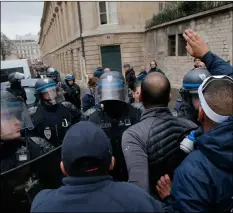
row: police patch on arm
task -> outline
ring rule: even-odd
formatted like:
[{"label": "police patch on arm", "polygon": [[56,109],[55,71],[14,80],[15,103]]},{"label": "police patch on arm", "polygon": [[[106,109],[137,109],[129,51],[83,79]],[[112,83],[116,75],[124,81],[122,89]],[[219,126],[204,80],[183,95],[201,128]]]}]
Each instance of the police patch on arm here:
[{"label": "police patch on arm", "polygon": [[30,116],[36,113],[36,112],[38,108],[39,107],[36,106],[28,108],[28,111]]},{"label": "police patch on arm", "polygon": [[72,110],[72,111],[76,111],[77,109],[77,107],[73,104],[67,101],[64,101],[63,103],[62,101],[62,105]]}]

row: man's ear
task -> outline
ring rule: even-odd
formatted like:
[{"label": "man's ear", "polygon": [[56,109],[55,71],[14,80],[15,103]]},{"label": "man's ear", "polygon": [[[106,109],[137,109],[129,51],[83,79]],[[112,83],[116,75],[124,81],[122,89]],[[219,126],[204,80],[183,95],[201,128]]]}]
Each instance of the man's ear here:
[{"label": "man's ear", "polygon": [[112,155],[112,159],[109,169],[109,171],[112,171],[114,169],[115,163],[115,159]]},{"label": "man's ear", "polygon": [[172,98],[172,94],[170,92],[169,96],[168,103],[170,102]]},{"label": "man's ear", "polygon": [[66,171],[62,160],[60,163],[60,168],[62,172],[65,176],[69,176],[68,175]]},{"label": "man's ear", "polygon": [[140,90],[139,98],[139,102],[142,102],[142,94]]},{"label": "man's ear", "polygon": [[198,115],[198,120],[200,123],[204,123],[203,122],[205,115],[205,114],[201,106],[199,106]]}]

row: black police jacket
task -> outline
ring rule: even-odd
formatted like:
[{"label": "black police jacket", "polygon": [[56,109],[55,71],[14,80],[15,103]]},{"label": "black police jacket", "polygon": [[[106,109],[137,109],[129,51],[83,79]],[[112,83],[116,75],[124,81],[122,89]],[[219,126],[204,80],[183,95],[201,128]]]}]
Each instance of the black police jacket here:
[{"label": "black police jacket", "polygon": [[72,85],[65,85],[63,88],[65,92],[65,97],[66,101],[70,102],[75,105],[78,109],[81,109],[81,104],[80,95],[81,91],[80,93],[80,87],[76,84],[75,83]]},{"label": "black police jacket", "polygon": [[88,121],[90,121],[96,124],[105,131],[106,134],[111,141],[112,147],[112,151],[113,155],[115,158],[115,166],[113,171],[112,174],[115,180],[122,181],[127,181],[128,177],[127,175],[127,171],[121,146],[121,139],[124,131],[131,126],[137,123],[140,119],[141,114],[141,110],[136,108],[135,108],[129,104],[128,104],[126,108],[123,110],[121,115],[119,119],[114,119],[109,116],[106,112],[99,107],[99,108],[93,110],[91,115],[89,115]]},{"label": "black police jacket", "polygon": [[54,149],[54,147],[49,143],[45,139],[37,137],[28,137],[27,140],[25,137],[21,137],[21,138],[12,142],[1,142],[0,145],[0,151],[1,169],[1,173],[5,172],[18,166],[23,162],[18,161],[17,158],[17,150],[19,150],[22,146],[26,148],[26,139],[27,141],[28,145],[29,157],[28,161],[36,158]]},{"label": "black police jacket", "polygon": [[178,99],[176,102],[176,106],[173,112],[171,113],[175,116],[180,118],[184,118],[193,122],[199,126],[201,126],[200,122],[198,120],[198,112],[194,107],[187,104],[181,99]]},{"label": "black police jacket", "polygon": [[35,127],[30,133],[30,135],[36,135],[45,139],[55,146],[60,146],[65,135],[67,130],[74,124],[80,121],[81,117],[82,117],[81,112],[81,111],[76,108],[72,103],[68,102],[63,102],[56,105],[51,109],[47,108],[39,103],[38,106],[37,106],[29,108],[29,112],[33,121],[33,123]]},{"label": "black police jacket", "polygon": [[[61,180],[61,173],[59,168],[60,156],[60,150],[56,151],[55,147],[50,144],[45,139],[37,137],[29,137],[25,138],[21,137],[20,139],[13,141],[1,142],[0,147],[1,169],[1,193],[5,196],[1,196],[0,203],[0,212],[8,212],[12,210],[22,212],[29,212],[30,208],[31,202],[36,194],[42,189],[47,188],[57,187]],[[27,158],[23,160],[26,155]]]}]

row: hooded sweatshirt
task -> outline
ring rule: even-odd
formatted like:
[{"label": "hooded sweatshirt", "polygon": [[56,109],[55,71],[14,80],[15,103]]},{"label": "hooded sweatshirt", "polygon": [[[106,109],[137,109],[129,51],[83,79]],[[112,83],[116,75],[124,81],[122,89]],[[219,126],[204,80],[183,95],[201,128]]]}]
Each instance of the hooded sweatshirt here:
[{"label": "hooded sweatshirt", "polygon": [[228,120],[220,124],[215,128],[197,138],[196,143],[198,149],[192,152],[182,163],[175,172],[174,180],[172,186],[172,194],[174,197],[174,201],[172,206],[173,210],[180,212],[230,212],[233,208],[233,115]]}]

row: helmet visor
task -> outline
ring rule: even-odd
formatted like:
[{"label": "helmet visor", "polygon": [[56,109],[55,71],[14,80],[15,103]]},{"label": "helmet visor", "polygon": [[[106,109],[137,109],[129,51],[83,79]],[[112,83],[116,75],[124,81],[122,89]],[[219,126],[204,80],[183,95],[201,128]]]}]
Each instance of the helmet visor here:
[{"label": "helmet visor", "polygon": [[57,87],[55,84],[54,86],[48,87],[40,91],[40,92],[42,99],[46,104],[51,105],[55,105],[65,100],[65,99],[62,92],[60,87]]},{"label": "helmet visor", "polygon": [[24,129],[28,129],[30,130],[34,128],[32,121],[29,114],[26,106],[21,98],[17,98],[13,97],[15,98],[4,99],[6,100],[1,100],[1,138],[2,138],[7,135],[14,133],[20,132],[20,130]]},{"label": "helmet visor", "polygon": [[122,80],[114,79],[113,78],[110,82],[109,79],[103,79],[99,81],[96,87],[96,94],[95,96],[96,100],[96,104],[100,103],[107,100],[116,100],[128,103],[128,99],[129,99],[128,95],[128,91],[127,87]]},{"label": "helmet visor", "polygon": [[18,80],[18,82],[22,82],[20,81],[25,78],[24,74],[17,72],[16,71],[14,78]]}]

